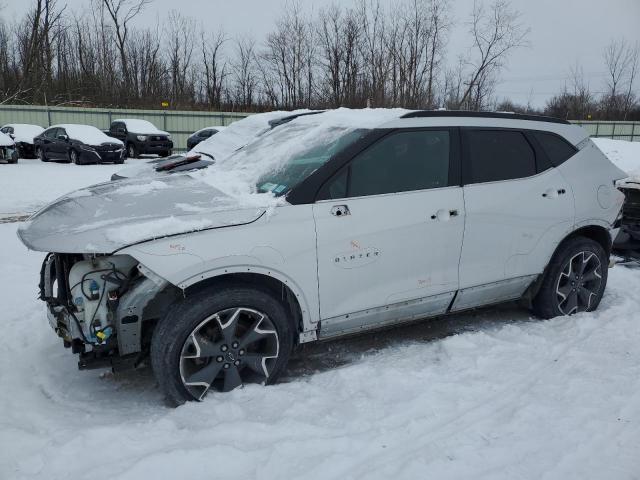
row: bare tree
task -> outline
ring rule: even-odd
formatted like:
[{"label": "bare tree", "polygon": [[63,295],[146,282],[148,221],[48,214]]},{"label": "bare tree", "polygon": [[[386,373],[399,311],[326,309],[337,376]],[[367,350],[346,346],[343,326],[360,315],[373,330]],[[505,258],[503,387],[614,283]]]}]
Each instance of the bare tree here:
[{"label": "bare tree", "polygon": [[607,68],[607,89],[602,102],[607,116],[613,119],[621,116],[625,120],[629,112],[635,102],[634,87],[635,78],[637,73],[639,52],[638,45],[632,46],[624,39],[612,40],[607,46],[604,51],[603,57]]},{"label": "bare tree", "polygon": [[234,98],[234,103],[241,108],[246,109],[252,107],[254,103],[258,81],[256,66],[255,50],[256,46],[255,40],[249,37],[243,37],[236,40],[236,57],[235,61],[232,65],[233,75],[235,85]]},{"label": "bare tree", "polygon": [[113,23],[120,58],[123,80],[123,84],[128,91],[131,85],[131,81],[127,51],[129,31],[131,21],[143,12],[145,6],[149,4],[152,0],[93,0],[99,1],[106,10]]},{"label": "bare tree", "polygon": [[223,92],[225,80],[228,74],[227,69],[227,62],[222,57],[222,49],[227,40],[223,32],[218,32],[218,34],[208,38],[202,33],[202,38],[201,49],[204,74],[203,83],[204,94],[205,100],[209,108],[220,108],[223,101]]},{"label": "bare tree", "polygon": [[469,63],[471,69],[459,107],[478,110],[484,107],[495,81],[494,77],[503,66],[511,51],[528,44],[527,39],[530,30],[519,23],[520,13],[512,9],[509,0],[495,0],[489,7],[488,12],[483,4],[475,0],[470,25],[470,32],[473,38],[473,45],[470,53],[472,57]]}]

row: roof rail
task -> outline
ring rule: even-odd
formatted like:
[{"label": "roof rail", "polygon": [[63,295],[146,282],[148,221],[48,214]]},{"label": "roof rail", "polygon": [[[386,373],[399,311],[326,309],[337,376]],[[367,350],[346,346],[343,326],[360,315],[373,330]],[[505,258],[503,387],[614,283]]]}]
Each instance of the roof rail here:
[{"label": "roof rail", "polygon": [[508,112],[487,112],[469,111],[453,110],[449,111],[445,110],[418,110],[404,114],[401,118],[436,117],[460,117],[483,118],[496,118],[507,119],[524,120],[545,122],[565,124],[570,125],[569,121],[553,117],[538,115],[512,113]]}]

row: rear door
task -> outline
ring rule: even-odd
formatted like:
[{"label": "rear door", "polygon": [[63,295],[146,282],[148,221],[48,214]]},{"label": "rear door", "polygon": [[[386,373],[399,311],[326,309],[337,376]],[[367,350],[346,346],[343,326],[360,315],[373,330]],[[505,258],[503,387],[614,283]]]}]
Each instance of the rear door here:
[{"label": "rear door", "polygon": [[397,131],[384,137],[358,155],[323,187],[319,196],[326,199],[315,203],[313,209],[316,222],[321,329],[322,336],[330,336],[370,326],[446,311],[458,286],[458,266],[464,226],[464,214],[462,190],[459,184],[458,130],[440,130]]},{"label": "rear door", "polygon": [[454,310],[519,297],[532,280],[531,276],[542,272],[557,244],[572,229],[574,222],[574,201],[570,186],[532,139],[530,133],[518,130],[494,130],[462,128],[463,150],[463,174],[466,221],[460,266],[460,292],[454,304]]}]

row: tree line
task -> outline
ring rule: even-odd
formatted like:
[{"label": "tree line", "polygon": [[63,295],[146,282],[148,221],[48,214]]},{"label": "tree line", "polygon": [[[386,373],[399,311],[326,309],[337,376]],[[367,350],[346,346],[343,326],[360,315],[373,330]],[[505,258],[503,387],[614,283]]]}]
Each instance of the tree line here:
[{"label": "tree line", "polygon": [[[12,103],[139,108],[159,108],[161,99],[169,102],[172,108],[241,111],[303,108],[372,107],[440,108],[478,110],[496,109],[533,112],[533,108],[495,99],[500,74],[514,50],[528,45],[529,30],[521,21],[521,17],[508,0],[476,1],[464,22],[472,40],[467,52],[453,60],[446,49],[454,24],[451,0],[401,0],[385,6],[378,0],[359,0],[349,6],[337,3],[311,14],[293,1],[285,6],[270,32],[260,41],[246,35],[233,38],[204,29],[197,21],[175,10],[154,27],[139,27],[136,20],[148,14],[152,0],[91,0],[91,9],[81,13],[70,11],[61,0],[33,0],[25,16],[11,24],[0,16],[0,103]],[[548,101],[544,113],[573,118],[640,118],[638,100],[634,92],[639,49],[620,39],[609,44],[602,57],[610,73],[606,95],[593,95],[577,68],[573,74],[573,84]]]}]

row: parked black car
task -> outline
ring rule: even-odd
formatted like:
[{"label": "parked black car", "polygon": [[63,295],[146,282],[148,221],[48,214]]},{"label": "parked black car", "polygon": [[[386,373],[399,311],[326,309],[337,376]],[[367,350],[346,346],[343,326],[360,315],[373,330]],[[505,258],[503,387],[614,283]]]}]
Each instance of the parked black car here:
[{"label": "parked black car", "polygon": [[78,164],[99,163],[113,163],[120,164],[124,162],[124,147],[122,142],[106,135],[98,129],[92,126],[72,124],[62,124],[50,127],[34,138],[34,142],[37,155],[43,161],[65,161]]},{"label": "parked black car", "polygon": [[220,126],[213,126],[204,128],[193,133],[187,140],[187,149],[190,150],[194,148],[198,144],[223,130],[226,127]]},{"label": "parked black car", "polygon": [[28,159],[31,158],[37,158],[35,153],[34,142],[34,138],[43,132],[43,128],[37,125],[27,124],[5,124],[0,129],[0,133],[4,133],[14,140],[16,148],[16,155],[20,158]]},{"label": "parked black car", "polygon": [[162,157],[166,157],[172,154],[173,143],[168,132],[160,130],[151,123],[145,120],[133,119],[117,119],[112,122],[109,130],[104,132],[110,136],[116,138],[123,142],[126,148],[125,151],[126,156],[130,158],[136,158],[140,155],[147,154],[156,154]]}]

